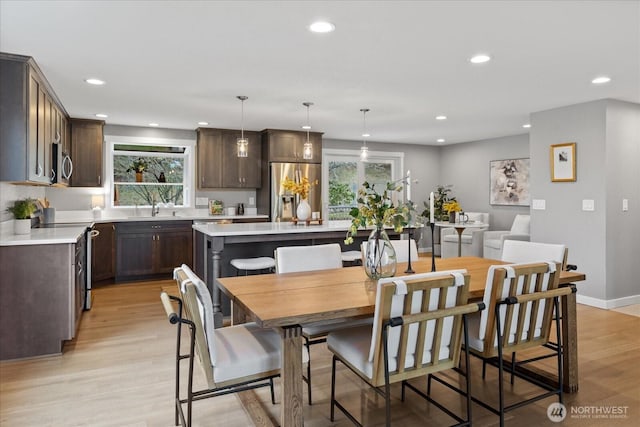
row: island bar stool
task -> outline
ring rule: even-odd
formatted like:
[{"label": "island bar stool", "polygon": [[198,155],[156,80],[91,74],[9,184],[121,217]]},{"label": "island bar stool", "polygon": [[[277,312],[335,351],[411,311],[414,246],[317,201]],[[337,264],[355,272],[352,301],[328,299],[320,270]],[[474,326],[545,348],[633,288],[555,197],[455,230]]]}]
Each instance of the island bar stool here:
[{"label": "island bar stool", "polygon": [[239,275],[241,270],[245,270],[245,275],[248,275],[248,271],[258,271],[258,273],[262,273],[263,270],[268,270],[268,272],[272,272],[275,267],[275,259],[271,257],[257,257],[253,258],[242,258],[232,259],[230,263],[236,270],[236,275]]},{"label": "island bar stool", "polygon": [[341,253],[342,263],[343,261],[343,266],[349,266],[360,265],[362,260],[360,251],[353,250],[351,251],[345,251]]}]

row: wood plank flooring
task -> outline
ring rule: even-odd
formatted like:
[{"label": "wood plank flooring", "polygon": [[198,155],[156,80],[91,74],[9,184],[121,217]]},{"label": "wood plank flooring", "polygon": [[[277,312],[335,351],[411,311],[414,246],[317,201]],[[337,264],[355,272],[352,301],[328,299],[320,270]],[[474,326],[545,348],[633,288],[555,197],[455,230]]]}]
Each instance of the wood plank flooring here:
[{"label": "wood plank flooring", "polygon": [[[171,285],[170,280],[106,286],[94,290],[94,309],[84,313],[77,338],[66,345],[62,355],[0,363],[0,426],[173,426],[174,349],[175,328],[168,323],[159,300],[161,287]],[[640,417],[640,343],[637,332],[640,328],[640,318],[611,311],[578,306],[580,392],[564,396],[567,408],[606,407],[628,407],[626,418],[612,419],[567,417],[562,426],[636,426]],[[235,427],[254,425],[240,401],[251,407],[260,406],[268,415],[265,424],[278,419],[279,405],[270,404],[268,387],[241,396],[229,395],[194,403],[196,426]],[[331,356],[324,344],[312,346],[314,405],[304,407],[305,426],[351,426],[350,422],[338,412],[335,424],[329,421]],[[339,364],[337,393],[351,411],[367,425],[384,425],[384,401]],[[400,401],[399,387],[393,387],[393,424],[405,427],[429,425],[450,425],[452,420],[410,392],[405,403]],[[509,413],[507,426],[558,425],[547,420],[546,409],[551,398]],[[489,367],[486,381],[480,378],[481,364],[472,358],[473,392],[491,400],[497,389],[495,369]],[[476,426],[496,426],[499,418],[474,404],[473,420]],[[438,386],[434,391],[436,397],[457,412],[461,411],[462,399]],[[510,397],[530,395],[535,389],[517,380],[514,387],[507,386]],[[204,384],[200,371],[196,370],[196,380],[199,386]],[[279,400],[279,380],[275,391]]]}]

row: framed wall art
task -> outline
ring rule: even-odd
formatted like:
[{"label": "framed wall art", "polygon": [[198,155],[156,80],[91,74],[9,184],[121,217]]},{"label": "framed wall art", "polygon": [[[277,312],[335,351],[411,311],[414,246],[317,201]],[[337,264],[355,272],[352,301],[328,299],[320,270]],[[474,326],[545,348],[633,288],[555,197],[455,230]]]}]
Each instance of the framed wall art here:
[{"label": "framed wall art", "polygon": [[571,182],[576,181],[576,143],[563,143],[561,144],[555,144],[550,146],[550,157],[551,179],[552,182]]},{"label": "framed wall art", "polygon": [[530,168],[530,158],[522,158],[516,159],[496,160],[490,161],[490,205],[505,205],[530,206],[529,172]]}]

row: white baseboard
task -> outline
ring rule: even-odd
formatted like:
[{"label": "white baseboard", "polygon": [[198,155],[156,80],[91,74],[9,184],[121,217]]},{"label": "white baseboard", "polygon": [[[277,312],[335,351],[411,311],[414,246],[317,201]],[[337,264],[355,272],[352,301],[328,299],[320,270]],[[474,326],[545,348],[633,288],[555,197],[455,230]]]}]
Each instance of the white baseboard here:
[{"label": "white baseboard", "polygon": [[577,294],[576,299],[577,303],[592,306],[597,308],[606,309],[610,309],[622,307],[636,304],[640,304],[640,295],[636,295],[615,299],[609,300],[605,300],[597,298],[590,297],[583,295]]}]

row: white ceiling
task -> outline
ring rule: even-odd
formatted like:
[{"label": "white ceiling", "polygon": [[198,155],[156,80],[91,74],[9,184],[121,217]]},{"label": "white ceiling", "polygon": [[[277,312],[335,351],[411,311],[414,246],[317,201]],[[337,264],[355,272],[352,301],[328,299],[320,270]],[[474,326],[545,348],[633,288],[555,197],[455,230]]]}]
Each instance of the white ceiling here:
[{"label": "white ceiling", "polygon": [[[154,121],[167,128],[196,129],[198,121],[208,121],[211,127],[240,128],[240,104],[235,95],[245,95],[245,129],[260,130],[266,128],[299,129],[306,121],[305,101],[315,102],[310,111],[312,129],[326,133],[324,138],[361,140],[363,106],[372,109],[367,115],[367,128],[373,141],[435,145],[438,138],[446,138],[446,144],[524,133],[529,113],[608,97],[640,103],[640,1],[267,1],[79,1],[0,1],[0,51],[33,56],[72,117],[92,118],[95,113],[108,113],[107,123],[142,126]],[[335,23],[335,33],[311,34],[306,27],[320,17]],[[492,62],[472,66],[467,59],[480,51],[492,55]],[[88,86],[83,80],[94,76],[108,81],[103,87]],[[598,86],[591,84],[593,77],[610,75],[612,82]],[[447,121],[435,121],[438,114],[449,116]]]}]

